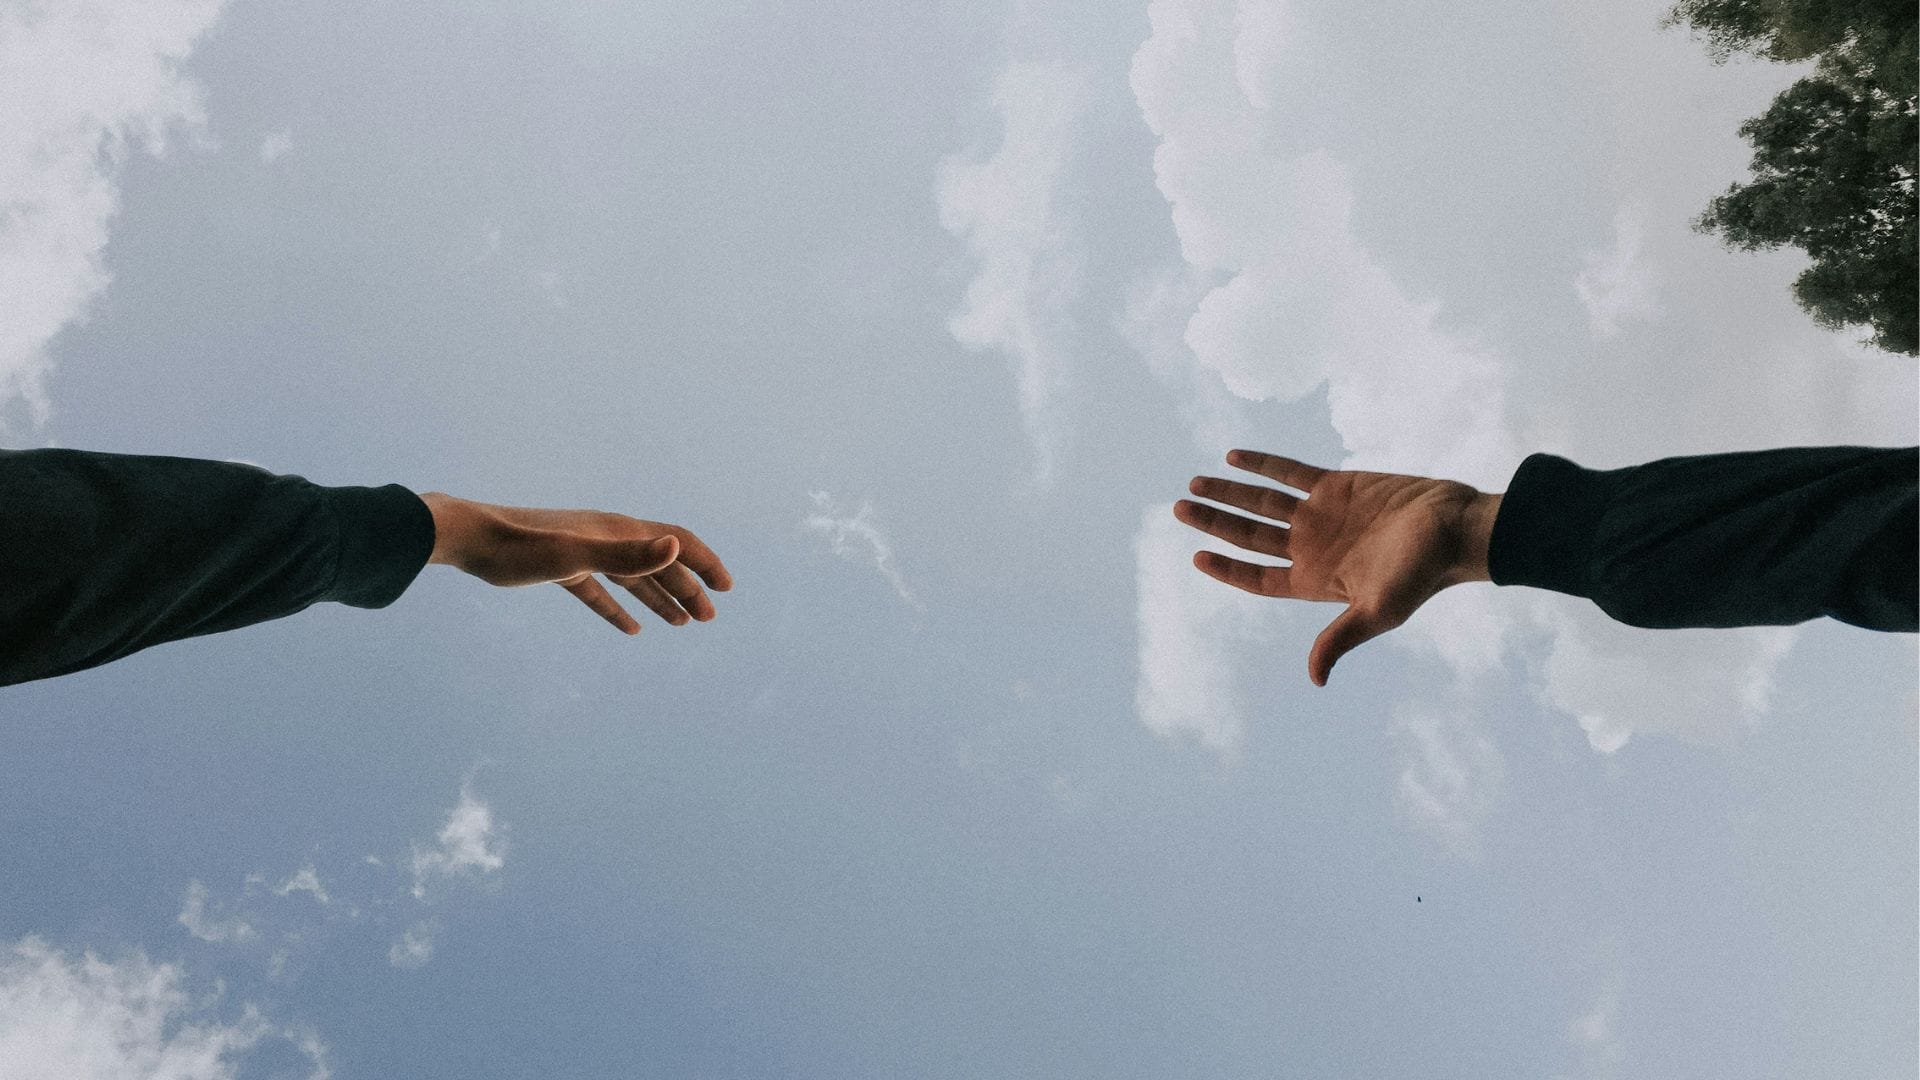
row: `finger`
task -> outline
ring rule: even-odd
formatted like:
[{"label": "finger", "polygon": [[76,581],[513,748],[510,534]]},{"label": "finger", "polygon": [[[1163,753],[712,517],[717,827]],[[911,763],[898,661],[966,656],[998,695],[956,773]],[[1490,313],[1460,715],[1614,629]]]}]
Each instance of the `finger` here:
[{"label": "finger", "polygon": [[653,576],[653,580],[665,589],[695,620],[708,621],[714,618],[716,614],[714,606],[702,587],[700,579],[684,563],[675,563]]},{"label": "finger", "polygon": [[1315,685],[1325,687],[1336,662],[1352,649],[1392,628],[1392,624],[1383,619],[1350,606],[1323,630],[1312,646],[1308,660],[1309,676]]},{"label": "finger", "polygon": [[680,540],[680,551],[677,561],[696,574],[710,587],[717,591],[729,591],[733,584],[730,574],[715,553],[707,545],[691,532],[682,528],[676,528],[674,535]]},{"label": "finger", "polygon": [[1279,521],[1289,521],[1301,501],[1298,497],[1273,488],[1210,477],[1196,477],[1190,482],[1189,490],[1195,496],[1231,505],[1263,517]]},{"label": "finger", "polygon": [[613,539],[589,541],[588,557],[593,571],[611,576],[623,576],[653,574],[672,564],[680,554],[679,540],[673,534],[649,539]]},{"label": "finger", "polygon": [[1216,579],[1243,590],[1265,596],[1282,597],[1291,595],[1288,568],[1256,564],[1239,560],[1208,551],[1200,551],[1194,557],[1194,565],[1203,572]]},{"label": "finger", "polygon": [[1181,499],[1173,505],[1176,518],[1186,524],[1245,549],[1281,558],[1288,558],[1289,529],[1237,515],[1211,506]]},{"label": "finger", "polygon": [[572,583],[563,583],[562,587],[627,635],[639,634],[641,628],[636,620],[618,604],[602,585],[591,575]]},{"label": "finger", "polygon": [[683,625],[689,621],[689,616],[679,603],[651,576],[631,579],[620,579],[619,583],[651,610],[664,620],[673,625]]},{"label": "finger", "polygon": [[1236,449],[1229,452],[1226,457],[1227,462],[1235,467],[1254,472],[1309,494],[1313,487],[1328,471],[1292,459],[1256,451]]}]

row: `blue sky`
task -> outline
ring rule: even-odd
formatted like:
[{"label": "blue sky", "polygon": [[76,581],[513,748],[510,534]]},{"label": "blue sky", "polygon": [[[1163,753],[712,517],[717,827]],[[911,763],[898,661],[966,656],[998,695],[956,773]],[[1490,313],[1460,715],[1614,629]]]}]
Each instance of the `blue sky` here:
[{"label": "blue sky", "polygon": [[1912,1074],[1916,1064],[1916,658],[1913,638],[1835,626],[1657,634],[1611,625],[1584,601],[1488,586],[1455,588],[1313,689],[1304,657],[1332,609],[1255,602],[1198,575],[1166,506],[1235,444],[1332,464],[1448,475],[1496,490],[1533,449],[1602,467],[1713,449],[1916,441],[1914,365],[1812,327],[1788,297],[1797,255],[1733,255],[1687,223],[1745,164],[1736,129],[1796,73],[1756,62],[1716,66],[1651,3],[1495,5],[1178,0],[1115,4],[268,4],[174,1],[0,6],[0,342],[0,410],[9,443],[241,459],[329,483],[391,483],[522,505],[595,506],[688,525],[720,550],[739,581],[713,624],[621,637],[556,589],[498,590],[433,567],[389,610],[316,609],[269,626],[157,648],[101,670],[0,691],[0,1076],[159,1077],[1739,1077]]}]

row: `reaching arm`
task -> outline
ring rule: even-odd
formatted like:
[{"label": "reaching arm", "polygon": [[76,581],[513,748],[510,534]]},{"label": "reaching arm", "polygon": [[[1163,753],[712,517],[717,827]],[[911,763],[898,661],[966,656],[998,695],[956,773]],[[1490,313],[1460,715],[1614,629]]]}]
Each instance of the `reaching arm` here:
[{"label": "reaching arm", "polygon": [[1648,628],[1788,625],[1824,615],[1871,629],[1912,632],[1920,620],[1920,540],[1916,533],[1919,450],[1825,447],[1681,457],[1601,473],[1545,453],[1527,458],[1504,495],[1482,493],[1456,482],[1395,474],[1324,470],[1272,455],[1234,450],[1228,462],[1307,493],[1304,499],[1272,488],[1207,477],[1193,480],[1191,493],[1271,520],[1263,521],[1186,499],[1175,505],[1178,519],[1248,550],[1293,561],[1289,567],[1265,566],[1201,551],[1195,566],[1228,584],[1263,595],[1343,602],[1348,608],[1317,638],[1309,658],[1309,677],[1323,686],[1335,661],[1356,646],[1405,622],[1419,606],[1445,587],[1469,581],[1540,587],[1591,599],[1614,619]]},{"label": "reaching arm", "polygon": [[490,506],[435,494],[422,499],[403,487],[327,487],[237,463],[65,450],[0,451],[0,686],[102,665],[156,644],[280,618],[326,600],[375,609],[394,602],[429,561],[445,562],[500,586],[556,581],[628,633],[639,630],[591,575],[603,571],[673,623],[713,617],[699,580],[721,590],[730,586],[723,566],[692,534],[672,526],[588,511],[538,511]]}]

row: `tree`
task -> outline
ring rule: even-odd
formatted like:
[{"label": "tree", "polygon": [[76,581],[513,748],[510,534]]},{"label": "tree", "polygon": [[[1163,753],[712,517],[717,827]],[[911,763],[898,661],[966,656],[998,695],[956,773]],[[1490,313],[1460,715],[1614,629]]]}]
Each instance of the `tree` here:
[{"label": "tree", "polygon": [[1710,204],[1695,226],[1745,251],[1790,245],[1804,249],[1814,262],[1793,284],[1796,300],[1822,326],[1869,325],[1878,348],[1910,354],[1920,350],[1920,274],[1916,270],[1916,172],[1920,170],[1920,129],[1915,128],[1916,12],[1911,0],[1683,0],[1668,13],[1666,25],[1685,23],[1701,34],[1718,62],[1739,51],[1788,63],[1816,59],[1816,70],[1781,93],[1765,113],[1742,124],[1741,133],[1755,147],[1752,182],[1733,185]]}]

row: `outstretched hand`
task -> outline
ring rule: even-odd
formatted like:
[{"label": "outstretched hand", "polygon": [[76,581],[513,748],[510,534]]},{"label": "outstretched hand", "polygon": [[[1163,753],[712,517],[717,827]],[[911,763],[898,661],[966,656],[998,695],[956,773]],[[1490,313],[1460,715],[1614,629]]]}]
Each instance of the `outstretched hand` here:
[{"label": "outstretched hand", "polygon": [[1188,499],[1174,504],[1178,520],[1249,551],[1292,561],[1288,567],[1258,564],[1203,551],[1194,556],[1195,567],[1220,581],[1259,595],[1345,603],[1348,607],[1316,638],[1307,663],[1313,683],[1324,686],[1336,661],[1355,647],[1404,623],[1422,604],[1450,584],[1487,579],[1486,548],[1501,498],[1458,482],[1399,474],[1324,470],[1288,458],[1237,449],[1227,455],[1227,463],[1306,493],[1301,497],[1274,488],[1211,477],[1195,477],[1190,493],[1270,520],[1262,521]]},{"label": "outstretched hand", "polygon": [[434,516],[437,538],[430,562],[452,565],[493,585],[508,587],[547,583],[557,583],[621,631],[630,635],[640,633],[640,625],[613,597],[595,574],[621,587],[671,625],[710,620],[717,614],[705,588],[726,592],[733,585],[729,573],[712,550],[685,528],[602,511],[533,509],[478,503],[438,493],[421,495]]}]

